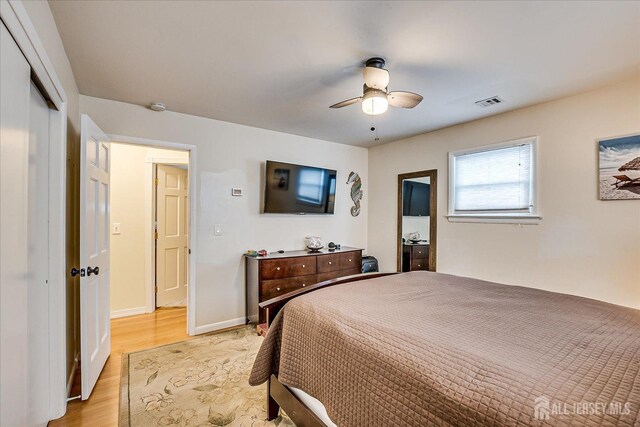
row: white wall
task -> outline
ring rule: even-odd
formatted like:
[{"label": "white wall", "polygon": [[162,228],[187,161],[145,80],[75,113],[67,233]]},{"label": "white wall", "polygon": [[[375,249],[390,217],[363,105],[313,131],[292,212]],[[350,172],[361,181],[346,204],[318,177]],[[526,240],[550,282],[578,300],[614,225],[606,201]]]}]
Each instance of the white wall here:
[{"label": "white wall", "polygon": [[403,216],[402,237],[408,240],[409,234],[415,232],[419,232],[421,240],[429,240],[430,216]]},{"label": "white wall", "polygon": [[[197,145],[196,173],[197,197],[195,202],[197,230],[197,257],[196,324],[199,332],[216,327],[217,323],[245,318],[245,301],[244,261],[241,255],[248,249],[287,250],[302,249],[306,235],[320,235],[327,241],[334,241],[346,245],[367,248],[368,157],[366,149],[323,141],[172,112],[157,113],[143,107],[85,96],[80,96],[80,111],[90,116],[107,133]],[[326,216],[272,215],[260,214],[260,195],[262,187],[261,163],[268,159],[330,168],[338,170],[338,181],[335,214]],[[350,215],[350,186],[345,183],[350,171],[356,171],[362,177],[364,194],[362,213],[355,218]],[[231,187],[240,187],[244,189],[243,197],[231,197]],[[213,234],[214,224],[221,224],[224,235],[215,238]]]},{"label": "white wall", "polygon": [[[394,270],[396,265],[396,247],[388,243],[396,240],[396,222],[397,174],[429,169],[438,169],[438,226],[437,271],[474,277],[510,284],[517,284],[594,298],[640,309],[640,201],[598,201],[598,157],[597,139],[640,132],[640,76],[632,80],[595,91],[534,106],[375,147],[369,150],[369,252],[378,257],[383,270]],[[541,223],[523,226],[503,224],[451,223],[445,218],[448,198],[447,155],[449,151],[490,144],[533,135],[539,135],[539,187]]]},{"label": "white wall", "polygon": [[120,317],[152,311],[154,307],[147,307],[147,283],[151,279],[146,263],[145,251],[148,244],[146,230],[153,223],[147,208],[147,197],[151,195],[148,171],[150,166],[149,159],[180,159],[187,164],[189,157],[188,152],[124,144],[111,143],[111,191],[110,195],[111,209],[111,223],[120,223],[120,234],[110,234],[110,300],[111,317]]}]

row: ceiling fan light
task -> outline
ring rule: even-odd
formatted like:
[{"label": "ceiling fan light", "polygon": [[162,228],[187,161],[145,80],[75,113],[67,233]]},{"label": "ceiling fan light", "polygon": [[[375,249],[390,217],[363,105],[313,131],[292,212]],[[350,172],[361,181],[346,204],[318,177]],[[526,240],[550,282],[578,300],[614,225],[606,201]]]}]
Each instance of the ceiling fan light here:
[{"label": "ceiling fan light", "polygon": [[379,91],[372,91],[365,94],[363,98],[362,105],[362,110],[365,114],[372,115],[378,115],[383,113],[387,111],[388,107],[388,102],[387,97],[385,92]]}]

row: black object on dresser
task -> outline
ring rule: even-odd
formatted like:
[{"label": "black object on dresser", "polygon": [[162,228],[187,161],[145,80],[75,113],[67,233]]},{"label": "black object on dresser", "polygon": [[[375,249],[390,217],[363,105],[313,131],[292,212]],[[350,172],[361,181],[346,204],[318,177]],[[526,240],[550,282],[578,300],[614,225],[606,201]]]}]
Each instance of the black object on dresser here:
[{"label": "black object on dresser", "polygon": [[361,273],[362,265],[362,249],[343,246],[340,250],[331,251],[323,250],[317,252],[299,251],[287,251],[283,253],[276,253],[260,257],[254,257],[246,256],[246,315],[249,322],[254,323],[262,323],[266,321],[265,311],[257,307],[259,303],[313,284],[332,279]]},{"label": "black object on dresser", "polygon": [[404,272],[420,270],[429,270],[429,244],[423,243],[419,243],[415,244],[411,243],[403,243],[403,248],[402,271]]}]

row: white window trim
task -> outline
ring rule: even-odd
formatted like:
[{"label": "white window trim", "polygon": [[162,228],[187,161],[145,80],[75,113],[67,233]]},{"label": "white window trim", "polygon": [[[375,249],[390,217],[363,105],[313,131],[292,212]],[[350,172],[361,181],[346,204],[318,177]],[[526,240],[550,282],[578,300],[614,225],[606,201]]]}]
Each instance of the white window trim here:
[{"label": "white window trim", "polygon": [[[515,224],[538,224],[541,219],[538,199],[538,136],[531,136],[519,139],[511,140],[489,145],[462,150],[452,151],[448,153],[449,161],[448,186],[448,212],[447,219],[451,222],[494,223]],[[491,213],[463,214],[455,213],[455,193],[454,189],[455,171],[455,157],[466,154],[470,154],[495,149],[513,146],[521,144],[531,144],[532,148],[532,162],[531,166],[533,178],[531,185],[531,194],[532,208],[530,212],[526,213]]]}]

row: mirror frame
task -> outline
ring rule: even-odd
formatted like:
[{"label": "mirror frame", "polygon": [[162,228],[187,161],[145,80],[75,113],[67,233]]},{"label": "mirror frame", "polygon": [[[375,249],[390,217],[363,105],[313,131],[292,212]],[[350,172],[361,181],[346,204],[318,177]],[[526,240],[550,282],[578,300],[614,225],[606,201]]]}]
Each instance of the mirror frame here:
[{"label": "mirror frame", "polygon": [[430,177],[430,206],[429,215],[430,219],[429,230],[430,234],[429,239],[429,271],[436,271],[437,249],[437,169],[419,171],[410,173],[398,174],[397,235],[397,271],[402,272],[402,242],[403,202],[402,198],[403,194],[403,180],[408,179],[426,177]]}]

